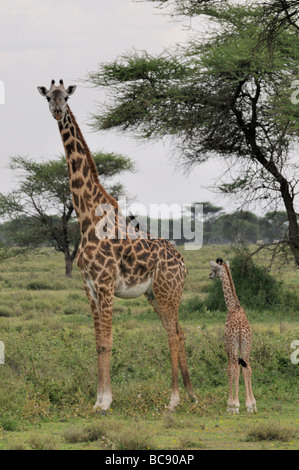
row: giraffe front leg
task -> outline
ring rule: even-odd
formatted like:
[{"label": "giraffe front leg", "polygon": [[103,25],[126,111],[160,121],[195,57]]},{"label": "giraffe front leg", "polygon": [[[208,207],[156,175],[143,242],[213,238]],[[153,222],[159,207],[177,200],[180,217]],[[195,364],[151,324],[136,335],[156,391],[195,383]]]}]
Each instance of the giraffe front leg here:
[{"label": "giraffe front leg", "polygon": [[112,350],[112,339],[107,341],[107,339],[101,338],[97,342],[98,368],[98,387],[97,398],[96,402],[94,406],[94,410],[100,409],[103,411],[107,411],[111,405],[112,399],[110,376],[111,348]]},{"label": "giraffe front leg", "polygon": [[180,401],[179,394],[178,373],[179,363],[179,341],[177,335],[169,335],[168,340],[169,338],[169,345],[171,358],[172,378],[172,385],[170,402],[168,407],[169,411],[174,411],[178,405]]},{"label": "giraffe front leg", "polygon": [[100,409],[104,411],[108,410],[112,401],[112,397],[110,377],[110,371],[112,344],[113,343],[112,332],[112,319],[113,297],[113,287],[108,284],[98,286],[98,289],[95,288],[93,283],[89,280],[85,284],[87,295],[90,301],[94,322],[97,359],[98,387],[97,398],[94,409]]},{"label": "giraffe front leg", "polygon": [[98,321],[95,321],[96,346],[98,365],[98,387],[97,400],[94,406],[94,410],[99,408],[104,411],[108,410],[111,404],[112,400],[111,384],[110,377],[111,357],[112,345],[113,341],[112,336],[112,310],[105,308],[101,304],[100,311],[100,316]]}]

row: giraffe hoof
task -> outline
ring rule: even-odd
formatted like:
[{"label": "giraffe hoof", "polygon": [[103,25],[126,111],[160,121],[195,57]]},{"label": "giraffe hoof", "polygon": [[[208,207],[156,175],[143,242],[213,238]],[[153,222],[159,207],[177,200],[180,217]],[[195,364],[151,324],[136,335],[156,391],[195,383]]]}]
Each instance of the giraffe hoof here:
[{"label": "giraffe hoof", "polygon": [[247,412],[251,414],[253,414],[257,412],[257,408],[255,404],[251,405],[247,405]]},{"label": "giraffe hoof", "polygon": [[105,415],[107,414],[108,410],[110,405],[106,405],[102,403],[103,404],[96,403],[93,408],[94,412],[98,414]]},{"label": "giraffe hoof", "polygon": [[107,410],[103,410],[103,409],[96,407],[98,408],[94,408],[94,413],[97,415],[106,416],[107,414]]},{"label": "giraffe hoof", "polygon": [[166,407],[169,410],[167,411],[174,412],[175,412],[179,403],[178,401],[171,403]]},{"label": "giraffe hoof", "polygon": [[169,405],[165,408],[170,412],[175,412],[176,410],[176,405]]},{"label": "giraffe hoof", "polygon": [[239,414],[239,406],[233,405],[229,406],[228,405],[227,411],[228,413],[233,414]]},{"label": "giraffe hoof", "polygon": [[195,394],[194,393],[190,393],[189,396],[190,399],[193,403],[198,404],[198,401]]}]

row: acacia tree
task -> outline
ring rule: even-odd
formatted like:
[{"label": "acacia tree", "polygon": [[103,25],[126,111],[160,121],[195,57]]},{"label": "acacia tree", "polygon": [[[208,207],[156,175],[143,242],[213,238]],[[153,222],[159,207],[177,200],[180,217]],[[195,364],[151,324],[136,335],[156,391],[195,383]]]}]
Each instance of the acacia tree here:
[{"label": "acacia tree", "polygon": [[[279,0],[257,1],[253,0],[246,2],[253,6],[257,5],[263,7],[263,19],[268,19],[271,26],[278,32],[280,28],[291,27],[299,30],[299,13],[298,0]],[[237,2],[230,0],[150,0],[145,0],[149,2],[156,3],[159,8],[170,7],[172,11],[172,14],[186,16],[198,16],[199,14],[218,15],[218,16],[223,14],[223,8],[231,5],[235,6]],[[134,0],[138,2],[140,0]]]},{"label": "acacia tree", "polygon": [[[31,249],[50,244],[58,251],[64,253],[66,276],[71,278],[73,263],[76,256],[81,237],[78,223],[74,216],[74,209],[70,189],[68,172],[65,157],[61,157],[57,159],[40,163],[23,157],[15,157],[11,159],[10,168],[18,175],[19,181],[17,188],[8,194],[0,194],[0,216],[4,219],[10,221],[4,233],[6,244],[27,247]],[[109,186],[106,185],[113,177],[127,171],[133,171],[134,167],[129,158],[111,153],[95,152],[93,156],[99,175],[104,181],[109,192],[116,198],[124,194],[124,186],[119,182]]]},{"label": "acacia tree", "polygon": [[93,86],[109,87],[111,102],[93,116],[93,125],[98,130],[115,128],[121,131],[131,131],[140,137],[155,139],[170,137],[179,153],[180,161],[189,167],[206,161],[215,156],[225,158],[232,170],[229,181],[222,182],[219,189],[228,194],[234,194],[237,200],[256,201],[271,211],[282,203],[287,213],[288,229],[284,241],[291,249],[296,265],[299,265],[299,232],[295,203],[298,168],[291,151],[298,139],[298,108],[291,101],[291,84],[297,76],[298,52],[299,48],[298,35],[294,28],[280,28],[271,49],[258,46],[264,27],[262,20],[265,11],[263,6],[251,5],[236,6],[226,1],[183,1],[169,0],[158,4],[172,4],[175,14],[191,16],[201,13],[208,15],[218,27],[211,31],[207,40],[197,39],[196,33],[186,46],[178,47],[176,53],[165,52],[158,56],[152,56],[145,52],[127,54],[110,63],[101,64],[98,71],[89,74],[88,80]]}]

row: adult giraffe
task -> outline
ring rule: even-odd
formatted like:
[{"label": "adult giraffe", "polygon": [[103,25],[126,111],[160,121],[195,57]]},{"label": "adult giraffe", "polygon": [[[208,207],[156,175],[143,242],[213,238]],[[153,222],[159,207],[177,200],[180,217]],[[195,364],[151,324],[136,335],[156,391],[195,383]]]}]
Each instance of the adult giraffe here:
[{"label": "adult giraffe", "polygon": [[98,392],[95,407],[105,411],[109,408],[112,401],[110,378],[110,365],[112,345],[112,321],[113,297],[134,298],[144,294],[157,313],[167,333],[171,356],[172,376],[172,388],[169,409],[174,410],[179,402],[178,367],[180,366],[184,384],[190,396],[194,397],[188,370],[185,349],[185,337],[178,320],[178,309],[183,288],[186,269],[182,256],[164,239],[152,239],[135,230],[125,220],[115,199],[108,194],[100,183],[93,158],[74,116],[67,103],[69,96],[74,93],[76,86],[65,88],[62,79],[57,87],[52,79],[50,90],[38,86],[39,93],[47,98],[52,115],[57,121],[65,150],[73,202],[81,229],[81,241],[77,256],[77,264],[82,275],[87,296],[91,306],[94,322],[97,354],[98,358]]}]

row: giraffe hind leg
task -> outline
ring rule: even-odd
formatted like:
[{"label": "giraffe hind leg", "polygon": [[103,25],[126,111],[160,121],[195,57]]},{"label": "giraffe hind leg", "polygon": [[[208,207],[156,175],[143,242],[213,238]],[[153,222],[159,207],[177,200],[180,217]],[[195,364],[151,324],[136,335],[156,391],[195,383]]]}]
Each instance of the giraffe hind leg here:
[{"label": "giraffe hind leg", "polygon": [[184,385],[188,394],[192,399],[196,401],[196,399],[191,382],[189,373],[188,369],[186,353],[185,346],[185,335],[179,323],[178,324],[178,328],[180,345],[179,354],[179,363],[180,369],[182,376]]},{"label": "giraffe hind leg", "polygon": [[245,368],[241,362],[242,368],[242,374],[244,379],[246,395],[246,408],[249,413],[253,413],[257,411],[256,402],[253,394],[252,387],[251,376],[252,378],[252,371],[250,363],[250,353],[252,341],[252,334],[248,325],[244,330],[240,347],[241,352],[243,360],[247,366]]},{"label": "giraffe hind leg", "polygon": [[251,378],[252,372],[249,360],[249,357],[246,361],[247,366],[246,368],[242,367],[242,372],[244,380],[245,385],[246,397],[246,408],[248,413],[252,413],[257,412],[256,401],[253,394]]},{"label": "giraffe hind leg", "polygon": [[172,378],[172,386],[171,397],[169,407],[169,411],[174,411],[179,403],[178,372],[178,368],[180,368],[184,385],[190,397],[195,398],[189,374],[185,349],[185,336],[178,322],[178,304],[175,308],[168,305],[161,305],[154,297],[150,298],[147,296],[149,302],[152,306],[159,317],[167,333],[170,352],[171,356]]},{"label": "giraffe hind leg", "polygon": [[238,360],[236,354],[228,354],[228,366],[227,370],[229,387],[229,396],[227,408],[227,412],[234,414],[238,414],[240,405],[238,395],[239,380],[240,370]]}]

